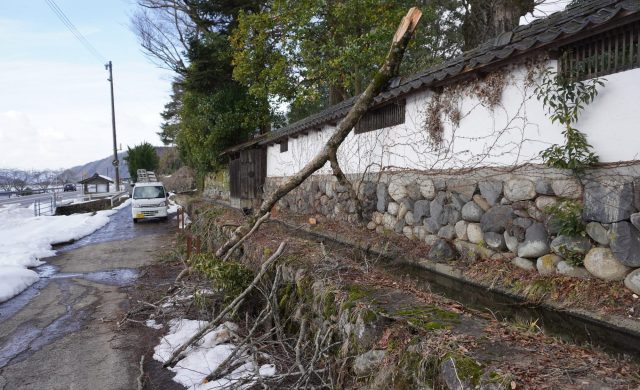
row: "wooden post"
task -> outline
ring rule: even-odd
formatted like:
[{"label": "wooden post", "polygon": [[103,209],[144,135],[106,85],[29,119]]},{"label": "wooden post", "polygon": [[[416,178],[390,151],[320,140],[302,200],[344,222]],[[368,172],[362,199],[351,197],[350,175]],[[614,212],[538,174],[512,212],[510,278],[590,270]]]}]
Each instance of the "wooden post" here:
[{"label": "wooden post", "polygon": [[195,252],[196,254],[201,253],[201,241],[200,236],[196,236],[195,239]]},{"label": "wooden post", "polygon": [[186,244],[187,250],[187,259],[191,257],[192,247],[192,236],[189,234],[187,234],[187,240]]}]

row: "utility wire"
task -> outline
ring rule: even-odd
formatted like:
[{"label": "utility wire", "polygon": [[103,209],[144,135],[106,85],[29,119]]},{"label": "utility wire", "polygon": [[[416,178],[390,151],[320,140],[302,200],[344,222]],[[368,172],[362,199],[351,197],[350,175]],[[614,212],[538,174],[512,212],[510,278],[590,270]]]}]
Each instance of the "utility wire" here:
[{"label": "utility wire", "polygon": [[50,9],[55,13],[58,18],[84,47],[90,53],[103,64],[107,61],[105,57],[98,52],[95,48],[77,29],[61,9],[55,2],[54,0],[45,0]]}]

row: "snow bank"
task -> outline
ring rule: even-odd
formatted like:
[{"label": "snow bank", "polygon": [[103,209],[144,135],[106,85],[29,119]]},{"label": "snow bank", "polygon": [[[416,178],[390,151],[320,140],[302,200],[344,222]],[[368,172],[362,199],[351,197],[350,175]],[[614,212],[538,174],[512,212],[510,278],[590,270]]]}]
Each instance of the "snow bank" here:
[{"label": "snow bank", "polygon": [[[253,379],[257,367],[245,354],[246,362],[222,378],[206,383],[201,382],[212,372],[233,352],[236,347],[231,341],[235,338],[236,325],[230,322],[226,322],[204,336],[197,345],[189,347],[184,353],[184,357],[173,367],[168,369],[176,373],[173,380],[192,390],[226,389],[233,385],[240,389],[249,388],[256,383]],[[188,340],[208,323],[204,321],[181,319],[174,319],[169,322],[170,329],[168,334],[162,338],[160,344],[155,347],[154,359],[164,363],[170,358],[172,352]],[[263,377],[275,375],[275,367],[271,364],[264,364],[257,369],[259,375]]]},{"label": "snow bank", "polygon": [[37,273],[27,268],[43,264],[42,258],[54,256],[56,252],[50,247],[54,244],[66,242],[79,239],[97,230],[109,222],[109,216],[128,205],[128,201],[111,210],[98,211],[94,216],[90,213],[62,216],[44,216],[34,217],[32,208],[13,205],[0,208],[0,302],[5,301],[16,295],[38,280]]}]

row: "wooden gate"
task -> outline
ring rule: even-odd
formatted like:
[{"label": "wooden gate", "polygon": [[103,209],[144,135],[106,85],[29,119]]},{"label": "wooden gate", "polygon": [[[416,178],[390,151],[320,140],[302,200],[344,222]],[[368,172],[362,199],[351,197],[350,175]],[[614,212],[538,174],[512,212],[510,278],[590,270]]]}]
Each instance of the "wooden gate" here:
[{"label": "wooden gate", "polygon": [[240,199],[258,199],[262,196],[263,188],[266,176],[266,151],[263,147],[258,149],[248,149],[237,152],[229,162],[230,188],[230,197]]}]

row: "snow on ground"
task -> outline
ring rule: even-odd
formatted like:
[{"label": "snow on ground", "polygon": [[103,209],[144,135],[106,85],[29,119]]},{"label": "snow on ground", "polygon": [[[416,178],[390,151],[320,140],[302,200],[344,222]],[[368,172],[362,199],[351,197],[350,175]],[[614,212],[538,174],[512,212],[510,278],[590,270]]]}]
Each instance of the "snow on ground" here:
[{"label": "snow on ground", "polygon": [[[182,207],[173,200],[170,198],[176,194],[170,192],[169,195],[170,196],[169,201],[168,213],[176,213],[176,216],[173,218],[174,220],[178,218],[177,213],[178,209]],[[181,228],[186,228],[190,223],[191,225],[191,220],[186,212],[184,212],[184,227],[181,226]]]},{"label": "snow on ground", "polygon": [[111,210],[99,211],[93,215],[89,213],[64,216],[44,216],[34,217],[32,207],[20,207],[16,205],[10,205],[0,208],[0,302],[5,301],[16,295],[38,280],[38,276],[36,272],[27,268],[37,266],[44,263],[41,259],[56,255],[51,245],[78,239],[90,234],[105,225],[109,222],[109,216],[128,205],[130,201],[126,201],[121,205]]},{"label": "snow on ground", "polygon": [[[195,345],[187,348],[182,359],[173,367],[168,368],[176,374],[173,380],[192,390],[226,389],[233,385],[240,389],[249,388],[255,384],[255,377],[256,367],[252,360],[245,355],[246,359],[245,363],[220,379],[206,383],[202,383],[206,376],[213,372],[236,348],[232,342],[236,338],[237,324],[226,322],[207,334]],[[160,344],[155,347],[154,359],[164,363],[170,358],[172,352],[188,340],[201,329],[207,325],[207,321],[202,321],[182,319],[174,319],[169,322],[170,329],[168,334],[162,338]],[[275,367],[269,363],[256,368],[260,376],[266,377],[275,375]]]},{"label": "snow on ground", "polygon": [[145,323],[146,326],[153,329],[162,329],[163,327],[163,325],[162,324],[158,324],[154,319],[148,319]]}]

